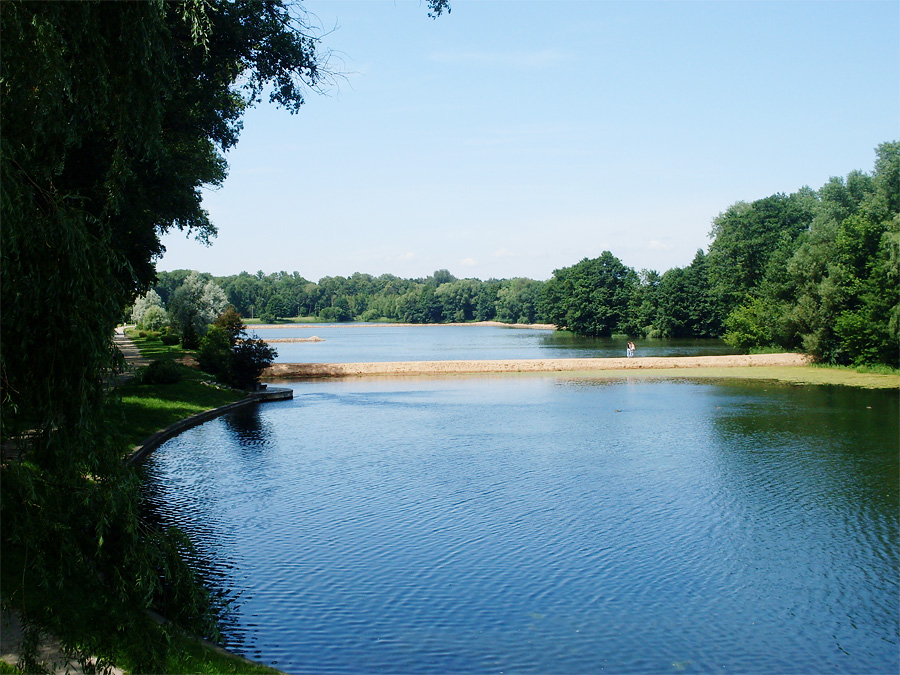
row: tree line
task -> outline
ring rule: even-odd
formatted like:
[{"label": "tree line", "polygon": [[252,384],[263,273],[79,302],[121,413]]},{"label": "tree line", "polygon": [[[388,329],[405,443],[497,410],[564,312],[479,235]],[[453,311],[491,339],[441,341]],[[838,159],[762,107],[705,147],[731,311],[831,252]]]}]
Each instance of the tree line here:
[{"label": "tree line", "polygon": [[[295,272],[240,274],[221,277],[189,270],[158,273],[158,282],[144,298],[139,298],[135,308],[142,312],[148,297],[162,309],[171,308],[177,315],[182,305],[185,285],[210,284],[221,294],[216,300],[230,305],[247,318],[258,318],[268,322],[297,317],[310,317],[329,322],[357,321],[392,321],[410,323],[439,323],[495,320],[507,323],[535,323],[541,321],[540,304],[544,282],[521,278],[498,280],[458,279],[446,270],[439,270],[427,278],[405,279],[387,274],[379,276],[357,273],[347,277],[325,277],[313,283]],[[211,299],[216,297],[211,289],[207,294]]]},{"label": "tree line", "polygon": [[900,143],[890,142],[878,146],[873,173],[854,171],[845,178],[835,177],[817,191],[805,187],[792,194],[777,194],[751,202],[738,201],[713,220],[709,250],[698,250],[691,264],[660,272],[630,268],[609,251],[555,271],[549,280],[457,278],[443,269],[426,278],[404,279],[387,274],[376,277],[360,273],[309,281],[296,272],[241,274],[219,277],[187,270],[160,273],[151,294],[161,309],[172,306],[174,318],[182,312],[186,287],[198,298],[202,284],[216,304],[207,314],[230,304],[244,316],[269,322],[288,317],[313,317],[323,321],[395,321],[411,323],[438,323],[494,320],[507,323],[551,323],[580,335],[664,338],[720,338],[743,350],[775,348],[810,353],[822,362],[858,365],[880,363],[897,366],[900,347],[900,177]]}]

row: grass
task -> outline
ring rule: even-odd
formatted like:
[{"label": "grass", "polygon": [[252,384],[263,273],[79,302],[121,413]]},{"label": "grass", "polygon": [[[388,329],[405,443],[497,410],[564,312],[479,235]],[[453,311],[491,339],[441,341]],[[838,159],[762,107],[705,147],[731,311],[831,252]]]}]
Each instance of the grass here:
[{"label": "grass", "polygon": [[234,674],[259,675],[278,675],[280,671],[266,666],[246,660],[187,637],[180,637],[175,639],[178,648],[172,651],[173,656],[167,665],[167,670],[172,673],[197,673],[208,675]]},{"label": "grass", "polygon": [[890,373],[874,372],[859,372],[859,369],[828,366],[810,365],[785,367],[777,366],[733,367],[723,368],[683,368],[626,370],[618,371],[589,371],[565,373],[565,377],[574,376],[580,378],[603,379],[620,379],[631,378],[652,379],[656,378],[772,380],[801,385],[837,385],[871,389],[900,389],[900,372],[892,369]]},{"label": "grass", "polygon": [[[245,398],[246,393],[226,388],[218,389],[205,383],[200,379],[186,379],[177,384],[163,385],[138,385],[131,383],[118,387],[119,401],[117,406],[121,412],[123,420],[123,430],[129,447],[136,446],[153,433],[187,417]],[[182,370],[192,370],[181,365]]]},{"label": "grass", "polygon": [[863,374],[900,375],[900,370],[885,364],[880,364],[856,366],[844,366],[824,364],[815,364],[814,367],[844,371],[851,371]]},{"label": "grass", "polygon": [[[133,380],[117,388],[118,400],[117,406],[122,416],[122,427],[129,448],[139,444],[153,433],[189,416],[239,400],[246,396],[245,392],[214,384],[212,377],[194,368],[178,364],[178,368],[182,375],[182,381],[175,384],[151,385],[138,385]],[[177,360],[194,354],[177,346],[167,346],[154,339],[139,337],[136,332],[129,332],[129,336],[144,356],[151,359]]]},{"label": "grass", "polygon": [[[281,675],[281,671],[247,660],[204,642],[176,632],[171,635],[170,646],[164,672],[177,674],[186,673],[201,675]],[[119,662],[117,666],[129,672],[134,672],[127,662]]]}]

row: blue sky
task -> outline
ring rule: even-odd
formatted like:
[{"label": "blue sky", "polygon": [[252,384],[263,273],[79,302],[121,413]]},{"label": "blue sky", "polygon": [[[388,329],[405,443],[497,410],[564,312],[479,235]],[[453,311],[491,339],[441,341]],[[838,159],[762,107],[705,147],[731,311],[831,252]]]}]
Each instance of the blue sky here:
[{"label": "blue sky", "polygon": [[593,0],[452,0],[452,13],[433,22],[418,0],[319,0],[302,3],[325,33],[323,47],[332,50],[331,68],[342,73],[324,95],[311,93],[297,116],[264,103],[247,114],[240,143],[227,156],[231,172],[222,189],[205,192],[204,203],[220,232],[209,249],[180,233],[166,234],[159,270],[197,269],[219,275],[251,272],[297,271],[309,280],[358,272],[422,278],[443,267],[458,277],[548,279],[554,270],[609,250],[629,266],[660,271],[689,264],[698,248],[708,248],[710,221],[732,203],[824,184],[830,176],[872,170],[876,145],[900,137],[900,3],[895,1],[621,2]]}]

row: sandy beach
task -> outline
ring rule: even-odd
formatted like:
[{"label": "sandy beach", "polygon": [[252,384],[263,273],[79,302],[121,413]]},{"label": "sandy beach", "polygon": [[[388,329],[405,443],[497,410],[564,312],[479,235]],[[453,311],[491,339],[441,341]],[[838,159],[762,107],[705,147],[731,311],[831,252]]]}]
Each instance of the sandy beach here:
[{"label": "sandy beach", "polygon": [[392,375],[417,375],[483,373],[538,372],[569,372],[582,371],[670,369],[803,366],[810,364],[810,356],[791,353],[776,354],[676,357],[621,358],[582,358],[560,359],[433,361],[380,362],[360,363],[275,363],[264,371],[263,377],[269,379],[282,379]]}]

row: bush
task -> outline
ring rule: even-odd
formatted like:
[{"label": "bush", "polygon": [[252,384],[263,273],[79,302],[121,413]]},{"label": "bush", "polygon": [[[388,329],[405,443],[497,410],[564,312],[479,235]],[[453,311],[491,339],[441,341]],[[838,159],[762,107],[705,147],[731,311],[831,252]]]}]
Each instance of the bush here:
[{"label": "bush", "polygon": [[173,346],[179,343],[180,339],[178,335],[167,333],[163,333],[159,338],[162,343],[167,346]]},{"label": "bush", "polygon": [[228,380],[231,368],[232,352],[232,345],[228,331],[220,326],[211,325],[200,341],[200,345],[197,357],[200,369],[214,375],[223,380]]},{"label": "bush", "polygon": [[192,350],[199,348],[199,336],[191,323],[187,323],[182,329],[181,343],[183,348]]},{"label": "bush", "polygon": [[319,319],[326,322],[349,322],[353,318],[350,312],[345,308],[338,306],[323,307],[319,312]]},{"label": "bush", "polygon": [[272,363],[277,354],[276,350],[271,347],[263,340],[249,337],[238,340],[233,348],[231,362],[231,382],[234,386],[245,389],[254,389],[263,370]]},{"label": "bush", "polygon": [[155,331],[160,331],[165,327],[169,320],[166,312],[162,307],[155,305],[150,305],[144,312],[141,320],[139,326],[145,329]]},{"label": "bush", "polygon": [[180,382],[182,378],[181,372],[177,364],[169,360],[155,360],[139,372],[140,383],[145,385],[162,384],[175,384]]}]

